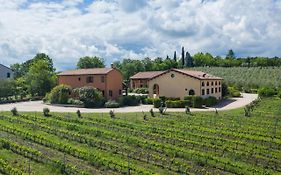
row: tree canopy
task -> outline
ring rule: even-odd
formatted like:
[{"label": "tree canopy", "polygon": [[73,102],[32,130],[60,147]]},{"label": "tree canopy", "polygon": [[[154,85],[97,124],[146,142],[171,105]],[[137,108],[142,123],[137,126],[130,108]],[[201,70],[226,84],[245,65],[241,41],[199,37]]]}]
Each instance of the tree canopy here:
[{"label": "tree canopy", "polygon": [[101,58],[94,56],[96,57],[92,57],[86,56],[81,58],[80,58],[77,64],[77,68],[79,69],[94,68],[104,68],[105,66],[104,60]]}]

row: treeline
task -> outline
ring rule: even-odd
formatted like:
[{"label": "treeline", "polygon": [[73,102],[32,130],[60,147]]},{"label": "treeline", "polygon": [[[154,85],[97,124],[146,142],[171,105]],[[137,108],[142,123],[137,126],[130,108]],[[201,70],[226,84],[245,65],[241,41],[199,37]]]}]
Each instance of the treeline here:
[{"label": "treeline", "polygon": [[226,57],[214,56],[209,53],[197,53],[192,56],[182,48],[182,52],[180,57],[178,57],[175,51],[173,58],[168,57],[164,58],[157,57],[156,59],[146,58],[140,60],[132,59],[126,59],[119,61],[114,62],[114,66],[121,70],[123,74],[125,79],[128,80],[130,76],[131,76],[138,72],[143,71],[156,71],[165,70],[173,68],[180,68],[203,67],[260,67],[281,67],[281,58],[277,57],[270,58],[268,57],[257,57],[237,58],[232,50],[229,50]]}]

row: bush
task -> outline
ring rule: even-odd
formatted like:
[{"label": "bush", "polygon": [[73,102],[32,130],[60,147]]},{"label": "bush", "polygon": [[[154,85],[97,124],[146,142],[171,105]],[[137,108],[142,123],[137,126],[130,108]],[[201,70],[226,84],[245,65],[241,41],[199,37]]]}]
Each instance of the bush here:
[{"label": "bush", "polygon": [[115,118],[115,114],[113,110],[110,110],[109,113],[110,116],[113,120]]},{"label": "bush", "polygon": [[204,100],[204,104],[209,107],[216,105],[218,103],[218,99],[217,101],[216,97],[211,96],[205,99]]},{"label": "bush", "polygon": [[189,105],[189,101],[185,100],[178,100],[174,101],[168,100],[166,102],[166,106],[169,108],[186,108],[184,107]]},{"label": "bush", "polygon": [[276,95],[277,93],[275,89],[268,87],[262,87],[264,88],[259,88],[258,91],[259,96],[264,97],[270,97]]},{"label": "bush", "polygon": [[163,103],[161,99],[157,98],[153,99],[153,104],[155,108],[159,108]]},{"label": "bush", "polygon": [[279,93],[277,95],[280,99],[281,97],[281,89],[279,89]]},{"label": "bush", "polygon": [[44,108],[43,110],[43,114],[46,118],[47,117],[49,116],[49,112],[50,112],[49,108]]},{"label": "bush", "polygon": [[240,97],[241,95],[240,91],[235,87],[228,87],[228,92],[231,97]]},{"label": "bush", "polygon": [[145,104],[153,104],[154,98],[146,98],[144,101]]},{"label": "bush", "polygon": [[11,108],[11,112],[13,116],[17,116],[18,114],[17,108],[15,106],[12,110]]},{"label": "bush", "polygon": [[80,106],[84,106],[84,103],[82,101],[71,98],[69,98],[67,104],[70,104]]},{"label": "bush", "polygon": [[77,110],[76,115],[77,113],[78,118],[82,118],[82,116],[80,110]]},{"label": "bush", "polygon": [[203,102],[204,101],[202,97],[198,96],[193,96],[192,101],[192,107],[197,108],[202,108]]},{"label": "bush", "polygon": [[148,94],[149,92],[148,93],[148,88],[137,88],[133,90],[134,93],[141,94]]},{"label": "bush", "polygon": [[105,103],[105,107],[108,108],[119,108],[120,106],[118,102],[114,101],[109,101]]},{"label": "bush", "polygon": [[139,105],[139,98],[138,98],[135,96],[121,96],[123,97],[119,97],[117,101],[120,105],[121,106],[135,106]]},{"label": "bush", "polygon": [[66,85],[62,85],[64,84],[60,85],[59,85],[52,89],[50,93],[47,93],[45,97],[43,99],[44,102],[50,102],[52,104],[67,104],[68,100],[70,96],[71,91],[71,87]]},{"label": "bush", "polygon": [[91,86],[87,87],[84,87],[76,89],[74,91],[78,96],[79,100],[83,102],[84,103],[84,107],[89,108],[99,107],[103,107],[105,102],[105,100],[100,91],[93,87],[89,87]]}]

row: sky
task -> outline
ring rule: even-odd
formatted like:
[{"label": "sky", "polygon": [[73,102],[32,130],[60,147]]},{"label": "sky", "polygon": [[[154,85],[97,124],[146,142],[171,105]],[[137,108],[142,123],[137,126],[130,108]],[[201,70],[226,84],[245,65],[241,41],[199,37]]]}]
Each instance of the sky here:
[{"label": "sky", "polygon": [[36,53],[43,52],[47,54],[52,58],[57,69],[62,70],[74,68],[80,57],[87,56],[98,56],[104,58],[107,65],[115,61],[127,58],[137,59],[173,56],[174,50],[180,55],[182,45],[191,55],[200,52],[208,52],[214,55],[224,56],[229,49],[233,49],[237,56],[245,57],[250,56],[266,56],[270,57],[277,56],[281,57],[281,0],[43,0],[0,0],[0,63],[8,66],[15,63],[21,63],[33,57]]}]

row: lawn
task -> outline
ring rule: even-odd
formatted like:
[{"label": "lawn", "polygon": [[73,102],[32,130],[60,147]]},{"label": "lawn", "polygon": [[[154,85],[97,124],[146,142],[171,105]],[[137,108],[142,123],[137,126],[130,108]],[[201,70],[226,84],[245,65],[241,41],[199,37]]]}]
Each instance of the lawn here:
[{"label": "lawn", "polygon": [[78,118],[75,113],[51,113],[50,117],[45,117],[40,113],[20,113],[17,117],[8,112],[0,112],[0,174],[51,174],[146,174],[244,174],[281,174],[281,100],[277,98],[265,98],[255,107],[250,117],[245,117],[243,109],[215,113],[211,112],[186,114],[182,113],[169,113],[162,116],[155,112],[156,117],[152,117],[150,113],[117,113],[113,119],[107,114],[82,114],[82,118]]}]

